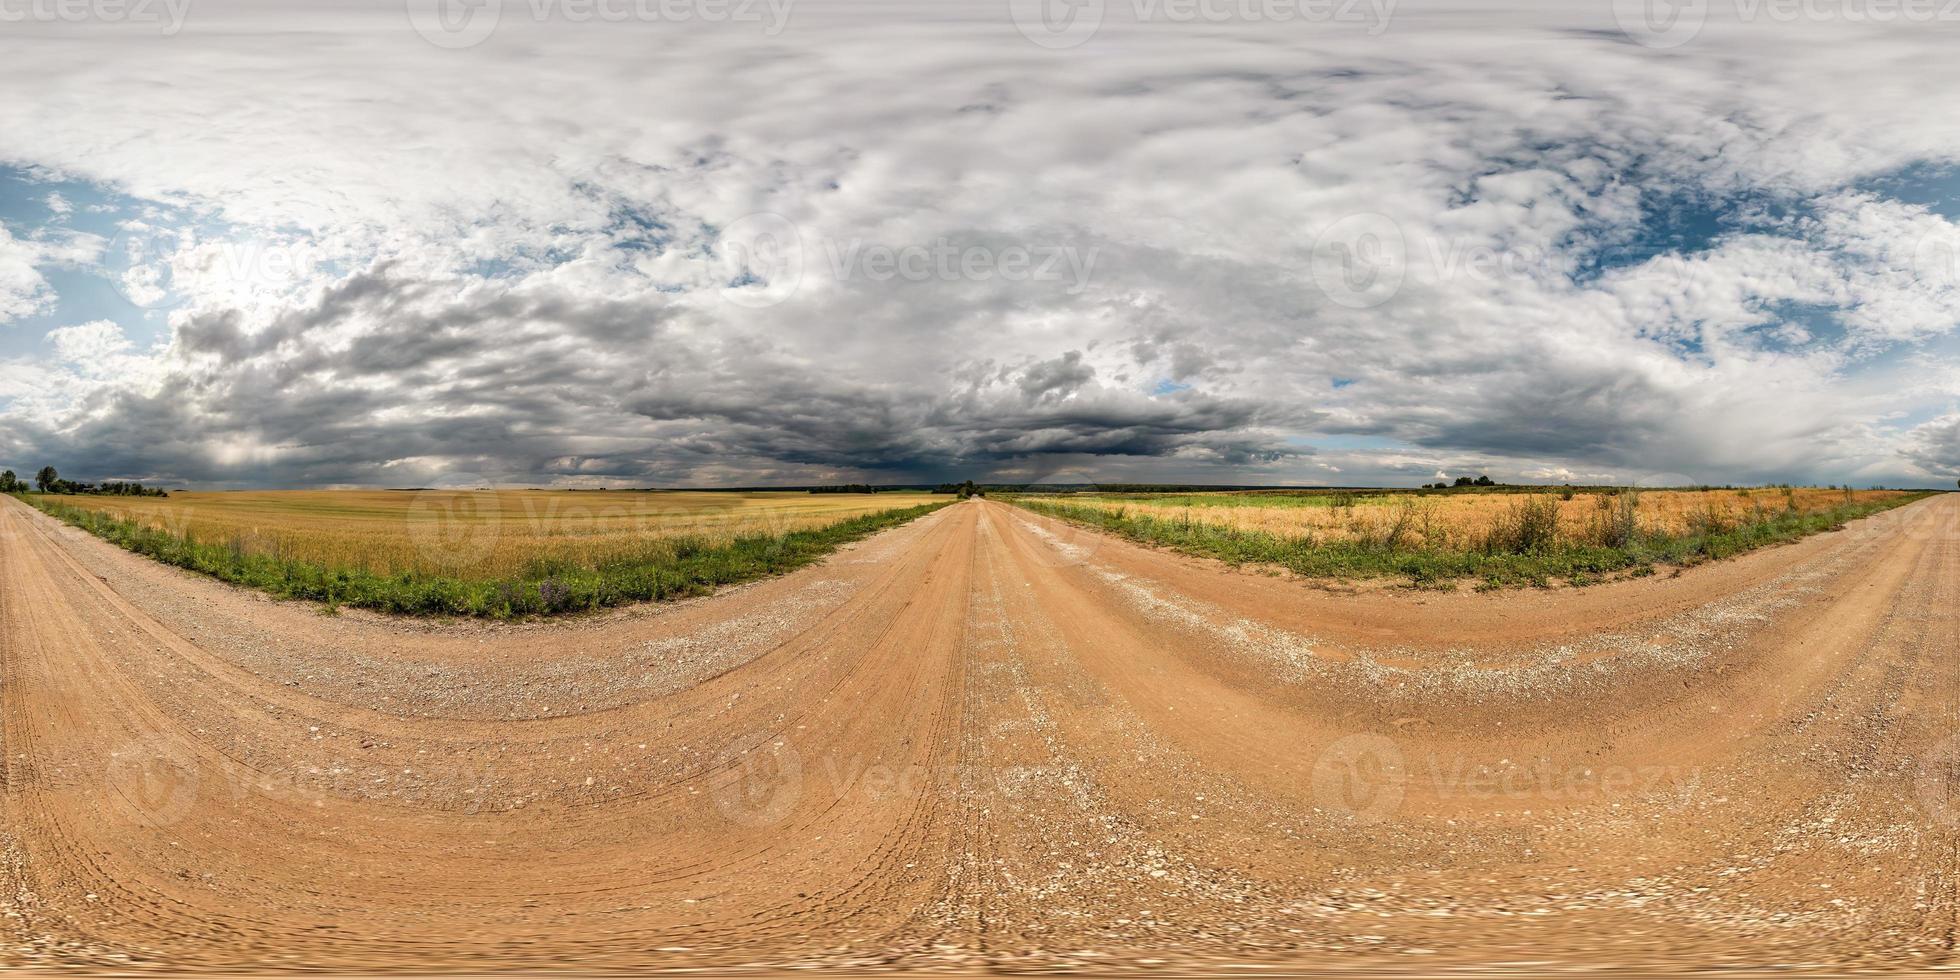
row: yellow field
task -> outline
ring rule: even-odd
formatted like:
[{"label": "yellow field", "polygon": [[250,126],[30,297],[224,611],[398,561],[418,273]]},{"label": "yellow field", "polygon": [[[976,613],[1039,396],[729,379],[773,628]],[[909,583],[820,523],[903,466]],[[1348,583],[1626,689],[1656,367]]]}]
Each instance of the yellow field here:
[{"label": "yellow field", "polygon": [[230,544],[246,551],[383,574],[407,572],[490,578],[514,576],[539,561],[591,566],[635,555],[648,540],[696,536],[715,543],[747,533],[779,533],[818,527],[855,516],[946,499],[915,492],[868,494],[810,494],[805,492],[441,491],[329,491],[177,492],[166,498],[76,495],[59,498],[60,502],[191,536],[200,542]]},{"label": "yellow field", "polygon": [[[1065,495],[1052,499],[1140,516],[1178,519],[1323,543],[1357,540],[1379,540],[1399,527],[1399,541],[1410,547],[1470,548],[1532,494],[1461,492],[1434,494],[1378,493],[1302,493],[1295,496],[1260,493],[1209,493],[1138,496]],[[1843,505],[1899,497],[1904,491],[1849,491],[1819,488],[1758,488],[1745,490],[1658,490],[1630,492],[1638,525],[1646,532],[1674,535],[1688,531],[1693,521],[1713,518],[1732,525],[1772,511],[1821,512]],[[1546,493],[1558,502],[1560,533],[1582,539],[1624,500],[1616,495],[1579,491],[1568,501],[1556,487]]]}]

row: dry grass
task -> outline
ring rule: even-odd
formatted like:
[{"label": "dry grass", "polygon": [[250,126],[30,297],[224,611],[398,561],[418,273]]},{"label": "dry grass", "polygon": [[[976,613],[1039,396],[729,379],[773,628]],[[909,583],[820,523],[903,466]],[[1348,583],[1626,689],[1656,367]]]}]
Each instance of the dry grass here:
[{"label": "dry grass", "polygon": [[1404,549],[1464,550],[1483,546],[1494,535],[1516,530],[1521,518],[1550,516],[1523,512],[1529,503],[1557,510],[1556,534],[1567,539],[1616,546],[1637,535],[1673,536],[1737,526],[1779,513],[1817,514],[1840,507],[1901,497],[1904,491],[1779,488],[1605,492],[1577,491],[1567,501],[1556,487],[1541,494],[1457,492],[1427,495],[1346,493],[1289,495],[1226,493],[1177,494],[1160,497],[1069,495],[1054,499],[1142,517],[1180,520],[1325,544],[1380,543]]},{"label": "dry grass", "polygon": [[448,575],[471,579],[504,579],[555,566],[595,567],[642,552],[647,541],[685,537],[719,544],[743,535],[809,530],[857,516],[919,505],[937,499],[921,493],[850,494],[513,490],[509,491],[330,491],[178,492],[166,498],[72,496],[59,498],[61,503],[245,552],[376,574]]},{"label": "dry grass", "polygon": [[1477,492],[1276,492],[1171,494],[1025,495],[1012,498],[1018,506],[1141,541],[1236,564],[1279,565],[1301,576],[1349,579],[1403,579],[1414,585],[1450,587],[1468,578],[1492,589],[1512,585],[1590,584],[1607,576],[1651,574],[1661,566],[1685,566],[1799,539],[1927,496],[1927,492],[1796,489],[1633,491],[1504,488]]}]

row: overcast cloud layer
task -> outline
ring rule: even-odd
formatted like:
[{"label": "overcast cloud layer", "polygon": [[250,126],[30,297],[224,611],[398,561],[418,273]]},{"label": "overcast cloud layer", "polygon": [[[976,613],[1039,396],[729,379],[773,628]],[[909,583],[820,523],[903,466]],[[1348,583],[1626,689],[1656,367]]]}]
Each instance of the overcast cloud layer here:
[{"label": "overcast cloud layer", "polygon": [[194,0],[75,22],[25,0],[0,1],[0,202],[0,463],[24,473],[50,462],[68,476],[231,486],[516,484],[709,485],[998,478],[1409,485],[1464,472],[1540,481],[1952,483],[1960,471],[1960,111],[1960,24],[1934,3],[1876,23],[1874,3],[1692,7],[1687,20],[1629,20],[1627,2],[1555,6],[1151,0],[910,5],[761,0],[399,2],[230,5]]}]

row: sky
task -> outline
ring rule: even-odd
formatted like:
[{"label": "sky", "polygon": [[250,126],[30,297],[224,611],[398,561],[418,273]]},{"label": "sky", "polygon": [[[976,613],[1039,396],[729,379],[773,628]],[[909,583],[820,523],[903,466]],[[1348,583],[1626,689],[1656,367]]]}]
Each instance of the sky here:
[{"label": "sky", "polygon": [[1600,0],[1536,5],[1415,0],[563,0],[0,0],[0,406],[0,467],[190,487],[783,485],[951,479],[1408,486],[1478,472],[1509,482],[1954,484],[1960,477],[1960,119],[1960,5],[1912,0]]}]

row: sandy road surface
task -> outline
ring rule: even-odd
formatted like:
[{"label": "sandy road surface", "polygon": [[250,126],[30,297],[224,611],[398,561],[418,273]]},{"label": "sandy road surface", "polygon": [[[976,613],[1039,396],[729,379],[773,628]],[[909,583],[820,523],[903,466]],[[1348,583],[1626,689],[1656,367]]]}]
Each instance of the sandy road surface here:
[{"label": "sandy road surface", "polygon": [[549,625],[407,623],[275,602],[133,557],[0,498],[0,701],[5,709],[0,964],[206,969],[778,966],[1228,969],[1257,961],[1344,968],[1641,964],[1960,967],[1960,497],[1946,495],[1796,544],[1670,577],[1548,593],[1341,595],[1134,547],[989,502],[964,503],[847,549],[820,566],[702,600]]}]

